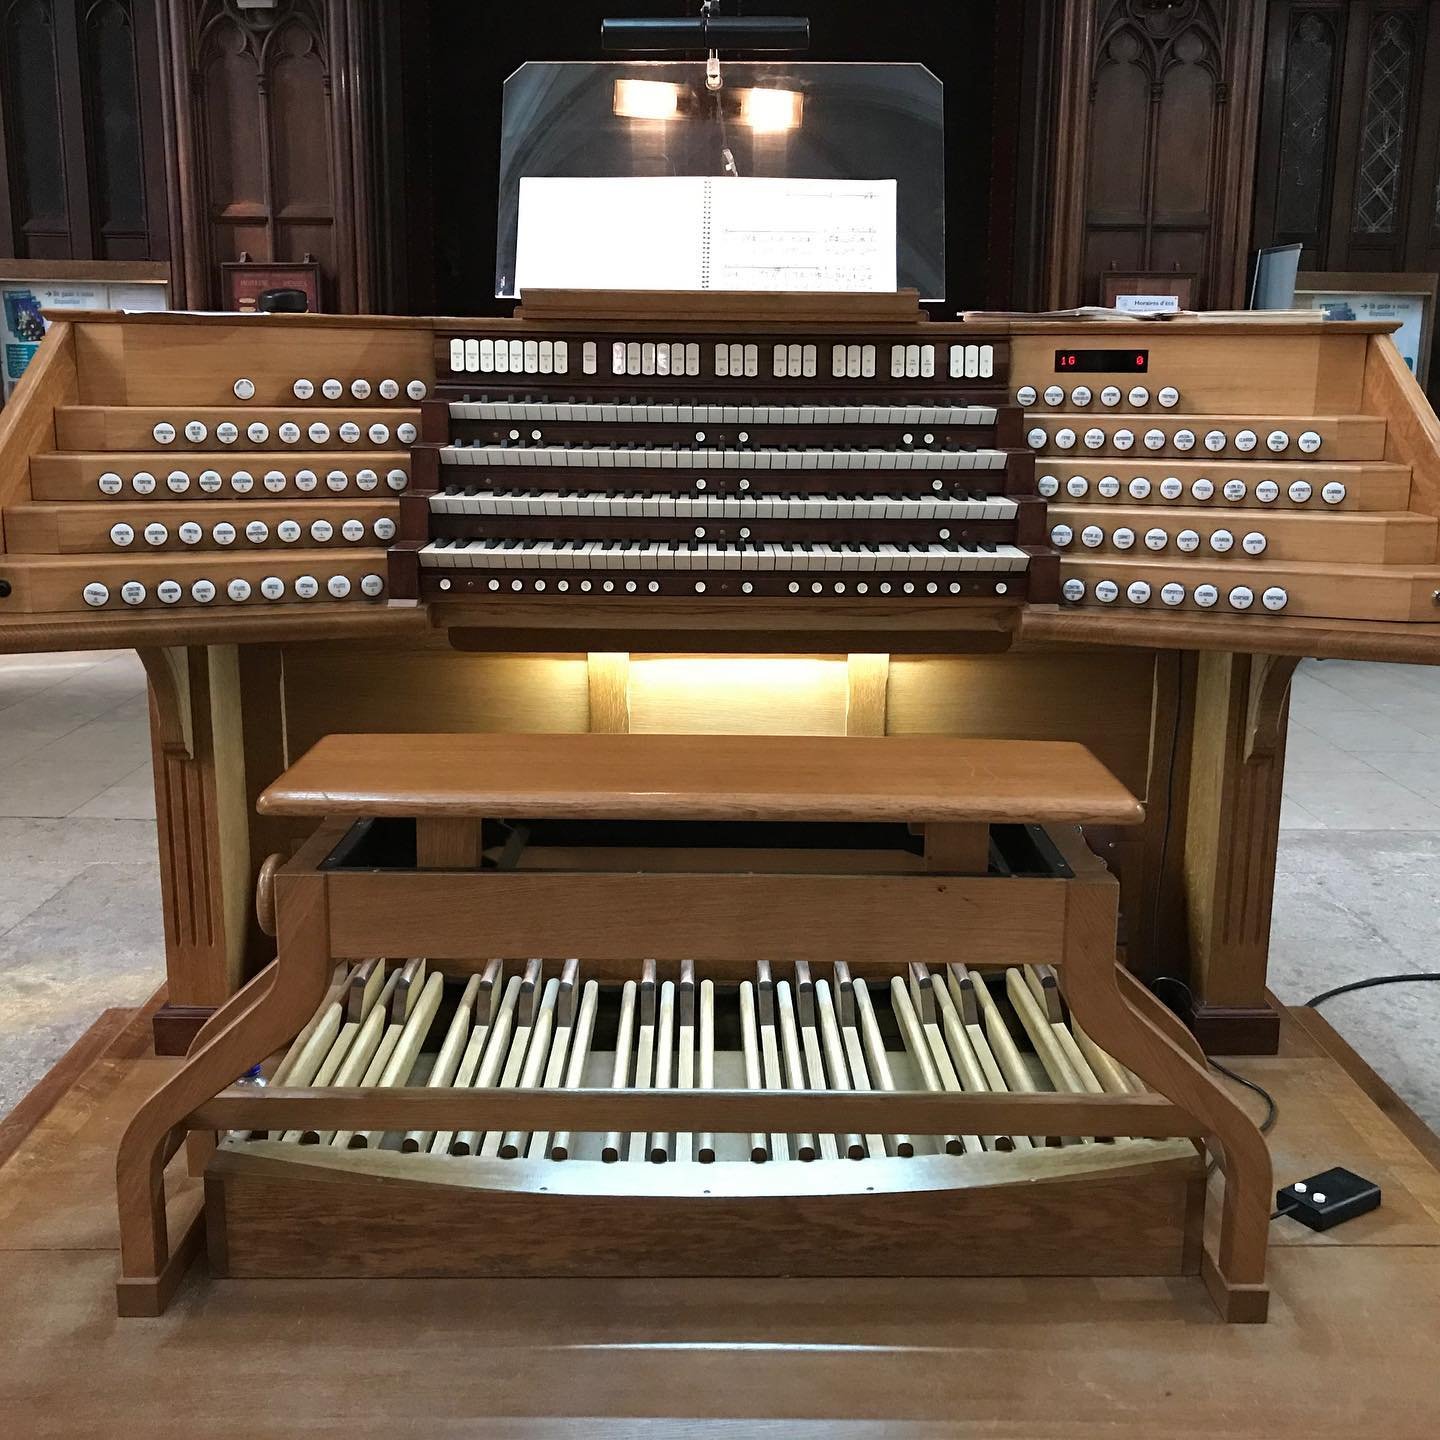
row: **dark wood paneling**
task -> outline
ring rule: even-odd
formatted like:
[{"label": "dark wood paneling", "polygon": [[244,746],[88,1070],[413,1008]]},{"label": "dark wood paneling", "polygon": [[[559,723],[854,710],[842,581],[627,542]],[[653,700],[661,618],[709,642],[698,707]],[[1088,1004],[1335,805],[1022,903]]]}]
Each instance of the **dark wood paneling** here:
[{"label": "dark wood paneling", "polygon": [[366,144],[375,97],[366,47],[380,22],[364,0],[278,0],[272,8],[240,10],[232,0],[167,0],[161,35],[161,69],[168,92],[167,113],[174,155],[175,212],[183,237],[182,299],[194,307],[220,303],[220,265],[246,254],[258,262],[297,263],[312,254],[321,264],[323,308],[348,312],[373,308],[368,175],[371,163]]},{"label": "dark wood paneling", "polygon": [[[1253,237],[1254,246],[1301,242],[1302,269],[1341,272],[1432,272],[1440,269],[1440,6],[1424,0],[1275,0],[1268,20]],[[1440,370],[1432,354],[1432,387],[1440,381]]]},{"label": "dark wood paneling", "polygon": [[0,253],[31,259],[151,260],[167,258],[169,246],[164,188],[163,135],[153,0],[9,0],[0,7],[0,184]]},{"label": "dark wood paneling", "polygon": [[1055,66],[1060,77],[1055,114],[1056,157],[1048,296],[1052,305],[1099,302],[1104,271],[1178,268],[1198,274],[1196,304],[1217,308],[1235,303],[1243,283],[1249,227],[1250,176],[1259,83],[1259,0],[1179,0],[1163,5],[1146,0],[1081,0],[1062,14]]}]

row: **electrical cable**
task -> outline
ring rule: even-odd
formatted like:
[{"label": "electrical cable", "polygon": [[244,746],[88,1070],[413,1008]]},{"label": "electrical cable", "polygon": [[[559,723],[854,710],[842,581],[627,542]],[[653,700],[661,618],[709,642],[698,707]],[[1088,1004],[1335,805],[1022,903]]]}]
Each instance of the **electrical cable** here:
[{"label": "electrical cable", "polygon": [[1321,992],[1302,1003],[1307,1007],[1314,1008],[1340,995],[1388,984],[1421,981],[1440,981],[1440,972],[1415,972],[1390,974],[1372,977],[1346,983]]},{"label": "electrical cable", "polygon": [[[1225,1077],[1258,1095],[1266,1105],[1266,1115],[1259,1127],[1262,1134],[1268,1133],[1273,1127],[1278,1117],[1278,1104],[1271,1093],[1262,1086],[1230,1069],[1212,1057],[1206,1055],[1207,1064]],[[1175,976],[1160,975],[1148,984],[1153,994],[1160,984],[1170,984],[1182,991],[1188,1004],[1193,1007],[1193,993],[1186,982]]]}]

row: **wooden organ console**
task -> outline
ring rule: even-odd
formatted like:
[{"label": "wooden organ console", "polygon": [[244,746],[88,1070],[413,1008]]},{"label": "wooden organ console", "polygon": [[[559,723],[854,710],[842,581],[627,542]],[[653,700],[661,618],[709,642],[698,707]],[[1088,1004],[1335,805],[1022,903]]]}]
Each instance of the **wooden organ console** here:
[{"label": "wooden organ console", "polygon": [[[1144,811],[1054,814],[1042,786],[1024,816],[974,815],[945,858],[912,845],[818,847],[847,883],[1073,884],[1014,873],[982,822],[1041,824],[1065,865],[1111,895],[1102,946],[1140,975],[1183,978],[1206,1049],[1263,1050],[1275,1044],[1265,973],[1289,676],[1299,656],[1436,660],[1440,428],[1384,332],[1366,324],[1226,317],[1124,322],[985,316],[933,323],[905,296],[531,295],[515,318],[485,321],[331,316],[70,315],[57,320],[0,423],[0,648],[137,647],[150,676],[173,1049],[202,1030],[184,1081],[142,1112],[121,1169],[131,1307],[155,1308],[184,1264],[155,1218],[164,1159],[184,1129],[267,1132],[223,1140],[209,1169],[211,1260],[240,1274],[297,1261],[258,1221],[254,1197],[272,1184],[303,1214],[308,1186],[341,1184],[367,1244],[316,1264],[434,1265],[362,1219],[395,1164],[432,1219],[462,1208],[434,1136],[473,1129],[481,1138],[466,1202],[497,1218],[520,1205],[653,1206],[691,1225],[701,1203],[679,1173],[728,1175],[733,1218],[805,1193],[837,1224],[884,1225],[871,1194],[928,1218],[958,1204],[1115,1194],[1047,1265],[1090,1273],[1192,1273],[1199,1264],[1196,1138],[1225,1133],[1230,1238],[1207,1272],[1227,1314],[1263,1312],[1264,1151],[1168,1015],[1111,965],[1067,963],[1062,925],[1019,954],[992,927],[962,952],[913,930],[778,933],[656,934],[670,908],[650,903],[602,939],[544,927],[553,899],[498,930],[377,929],[301,940],[285,986],[250,898],[267,856],[293,857],[273,888],[285,958],[288,889],[377,886],[394,864],[415,896],[455,880],[455,905],[496,866],[530,884],[567,848],[537,827],[491,832],[534,808],[488,810],[483,831],[432,823],[360,876],[344,871],[334,809],[255,808],[266,786],[327,735],[722,734],[1066,741],[1091,752]],[[588,1096],[666,1015],[693,1095],[684,1119],[637,1093]],[[739,832],[706,864],[793,878],[797,847]],[[314,1073],[265,1097],[224,1088],[267,1053]],[[571,1048],[593,994],[591,1054],[566,1086],[554,1031],[565,1016]],[[393,748],[373,762],[397,819],[419,823]],[[713,999],[716,1107],[698,1093],[707,992]],[[1128,1234],[1123,1219],[1142,1192],[1158,1196],[1159,1230]],[[663,894],[670,841],[631,837]],[[428,1085],[468,1056],[496,1087]],[[1091,1010],[1079,973],[1126,1012],[1116,1031]],[[935,1118],[978,1073],[975,1121]],[[529,1256],[530,1273],[580,1273],[580,1258]],[[533,1136],[589,1135],[563,1162]],[[391,1137],[361,1146],[301,1143],[339,1131]],[[741,1135],[702,1164],[704,1133]],[[514,984],[510,1037],[489,1047]],[[904,1157],[898,1134],[942,1136]],[[986,1265],[1023,1264],[998,1241]],[[1053,1165],[1059,1191],[1029,1183]]]}]

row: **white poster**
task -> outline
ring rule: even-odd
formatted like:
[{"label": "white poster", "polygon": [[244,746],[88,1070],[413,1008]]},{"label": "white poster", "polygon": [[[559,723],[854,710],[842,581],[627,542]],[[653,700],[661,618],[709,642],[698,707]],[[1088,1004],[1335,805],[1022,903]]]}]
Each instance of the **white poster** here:
[{"label": "white poster", "polygon": [[1410,371],[1415,374],[1419,363],[1425,303],[1428,297],[1418,293],[1315,292],[1297,291],[1296,301],[1324,311],[1328,319],[1397,322],[1401,326],[1391,337]]},{"label": "white poster", "polygon": [[0,281],[0,345],[3,349],[3,396],[7,400],[36,351],[47,327],[41,311],[72,310],[166,310],[168,287],[163,283],[128,283],[37,281]]},{"label": "white poster", "polygon": [[520,181],[516,276],[518,292],[540,288],[675,290],[893,291],[896,287],[896,182],[717,177],[526,178]]}]

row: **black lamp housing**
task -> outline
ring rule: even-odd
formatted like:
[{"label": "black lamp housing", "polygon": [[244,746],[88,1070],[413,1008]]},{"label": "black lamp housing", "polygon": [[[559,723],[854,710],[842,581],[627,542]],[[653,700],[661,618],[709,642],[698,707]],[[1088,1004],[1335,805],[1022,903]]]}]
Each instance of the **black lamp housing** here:
[{"label": "black lamp housing", "polygon": [[788,52],[803,51],[809,47],[809,19],[802,16],[703,16],[698,17],[656,18],[604,18],[601,23],[601,47],[608,51]]}]

